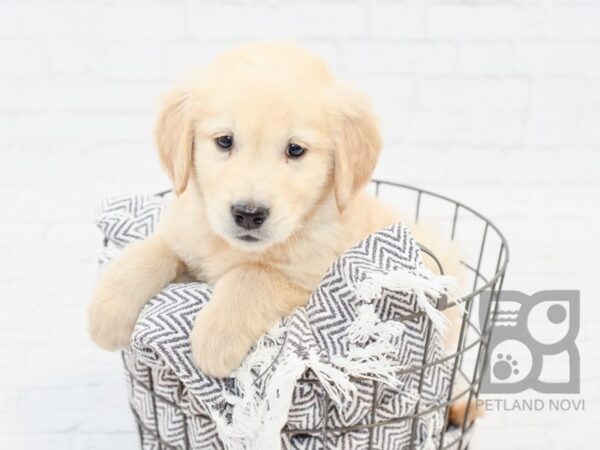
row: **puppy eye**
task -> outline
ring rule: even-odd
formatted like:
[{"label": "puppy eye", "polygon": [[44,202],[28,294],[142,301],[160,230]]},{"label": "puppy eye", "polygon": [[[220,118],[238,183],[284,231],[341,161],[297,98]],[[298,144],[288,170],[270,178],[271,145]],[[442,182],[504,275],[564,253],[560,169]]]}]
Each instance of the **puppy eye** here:
[{"label": "puppy eye", "polygon": [[293,143],[289,143],[286,150],[286,155],[291,158],[298,158],[302,156],[305,153],[306,149],[297,144]]},{"label": "puppy eye", "polygon": [[231,136],[226,135],[218,137],[214,140],[217,145],[217,146],[224,150],[230,150],[233,145],[233,137]]}]

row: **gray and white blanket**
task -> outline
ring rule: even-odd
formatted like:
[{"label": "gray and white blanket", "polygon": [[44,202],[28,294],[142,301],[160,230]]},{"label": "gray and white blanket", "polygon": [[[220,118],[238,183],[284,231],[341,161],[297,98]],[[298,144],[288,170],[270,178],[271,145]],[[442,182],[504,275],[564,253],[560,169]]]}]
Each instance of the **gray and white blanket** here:
[{"label": "gray and white blanket", "polygon": [[[131,375],[130,403],[140,423],[144,449],[160,448],[160,441],[179,448],[272,450],[277,449],[409,449],[412,440],[416,449],[437,448],[442,433],[447,444],[453,441],[444,423],[444,408],[435,408],[448,400],[450,367],[444,364],[436,364],[421,371],[408,370],[442,358],[441,331],[443,317],[436,308],[438,300],[452,294],[450,279],[432,276],[422,265],[418,246],[404,226],[398,224],[372,234],[342,255],[330,268],[304,308],[298,309],[259,340],[239,368],[228,379],[215,379],[200,372],[191,361],[189,337],[196,314],[211,298],[211,285],[201,282],[171,284],[147,303],[139,318],[128,349],[124,353],[124,361]],[[104,234],[106,244],[101,263],[107,262],[123,247],[152,233],[166,204],[162,197],[150,194],[107,198],[97,211],[96,222]],[[159,395],[158,400],[140,385],[140,381]],[[417,413],[415,420],[396,420]]]}]

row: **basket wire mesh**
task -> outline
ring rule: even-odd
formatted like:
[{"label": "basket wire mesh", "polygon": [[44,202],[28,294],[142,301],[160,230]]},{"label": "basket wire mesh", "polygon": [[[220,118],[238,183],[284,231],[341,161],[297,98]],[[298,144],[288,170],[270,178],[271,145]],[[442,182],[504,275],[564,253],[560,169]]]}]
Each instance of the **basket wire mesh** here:
[{"label": "basket wire mesh", "polygon": [[[459,400],[467,400],[460,432],[455,434],[451,442],[445,442],[446,434],[441,432],[436,443],[436,449],[468,449],[468,438],[476,422],[470,419],[474,413],[473,409],[480,393],[482,377],[488,366],[488,350],[509,256],[507,241],[501,232],[490,220],[466,205],[442,195],[408,185],[380,180],[373,180],[369,188],[374,195],[405,212],[413,210],[415,223],[425,219],[441,228],[444,223],[449,239],[458,240],[465,257],[461,262],[471,279],[470,292],[463,296],[460,302],[464,307],[455,351],[433,361],[427,362],[432,324],[425,320],[426,336],[422,365],[397,371],[399,377],[410,372],[418,374],[418,395],[422,393],[425,370],[435,365],[451,362],[450,387],[446,400],[425,410],[421,410],[418,399],[413,413],[388,420],[376,420],[378,381],[372,381],[374,393],[371,408],[370,423],[343,427],[328,426],[327,414],[330,398],[323,392],[323,410],[322,427],[310,429],[284,427],[280,433],[290,435],[320,435],[323,449],[327,449],[327,434],[369,430],[368,450],[373,450],[374,428],[410,420],[411,437],[409,449],[416,449],[417,418],[442,410],[446,425],[449,419],[450,405]],[[151,428],[144,424],[134,407],[130,405],[136,422],[141,442],[144,447],[144,436],[151,436],[158,444],[158,450],[169,449],[180,450],[191,449],[188,422],[195,419],[210,420],[208,416],[187,414],[179,405],[155,391],[152,371],[148,367],[146,380],[142,380],[129,370],[123,353],[123,360],[132,392],[135,387],[142,389],[151,395],[151,409],[155,427]],[[173,408],[181,414],[184,433],[183,446],[170,444],[160,433],[158,423],[159,403]],[[434,260],[443,275],[444,270],[439,260],[428,248],[420,245],[422,251]],[[318,383],[318,380],[302,377],[297,383]],[[485,306],[479,301],[483,292],[487,293],[489,300]],[[424,316],[422,311],[404,319],[411,320]],[[426,206],[431,199],[438,205]],[[184,386],[179,381],[179,391],[183,392]],[[440,309],[456,307],[454,303]],[[461,390],[457,393],[454,386],[460,386]]]}]

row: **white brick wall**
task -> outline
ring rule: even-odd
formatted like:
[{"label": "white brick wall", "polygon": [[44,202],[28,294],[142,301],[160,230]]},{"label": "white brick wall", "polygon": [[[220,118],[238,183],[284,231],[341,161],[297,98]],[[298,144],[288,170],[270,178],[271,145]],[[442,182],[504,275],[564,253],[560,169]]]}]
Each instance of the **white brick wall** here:
[{"label": "white brick wall", "polygon": [[528,291],[555,288],[582,289],[584,320],[579,338],[587,412],[560,416],[547,413],[494,413],[481,424],[476,448],[495,449],[552,448],[589,449],[599,441],[597,404],[600,358],[594,343],[600,337],[594,323],[600,308],[594,298],[599,241],[593,222],[600,220],[600,2],[593,0],[439,0],[407,1],[343,0],[266,0],[250,1],[134,0],[53,1],[0,0],[0,202],[0,352],[0,448],[134,448],[136,440],[126,403],[118,358],[95,350],[86,340],[83,315],[94,276],[99,237],[90,221],[94,203],[108,193],[155,190],[168,185],[153,152],[151,130],[158,97],[186,68],[201,64],[223,49],[254,38],[295,38],[330,61],[336,73],[355,82],[371,96],[382,123],[386,147],[377,175],[416,184],[459,198],[492,218],[508,236],[513,254],[506,287]]}]

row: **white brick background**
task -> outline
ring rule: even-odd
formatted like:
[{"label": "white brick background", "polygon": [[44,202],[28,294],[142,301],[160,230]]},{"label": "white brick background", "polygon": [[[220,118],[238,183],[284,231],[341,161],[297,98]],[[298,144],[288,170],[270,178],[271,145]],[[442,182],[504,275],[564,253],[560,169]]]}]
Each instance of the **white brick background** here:
[{"label": "white brick background", "polygon": [[490,414],[481,423],[474,449],[587,449],[599,446],[600,356],[598,350],[597,260],[600,248],[595,224],[600,218],[600,1],[481,0],[371,1],[214,1],[170,0],[20,1],[0,0],[0,421],[0,449],[136,449],[137,439],[127,405],[118,356],[97,351],[86,338],[84,312],[94,278],[99,237],[90,220],[94,204],[106,194],[157,190],[168,185],[154,154],[151,132],[158,97],[187,68],[201,64],[223,49],[251,39],[287,37],[297,39],[329,60],[337,73],[354,81],[372,97],[384,129],[385,149],[377,174],[384,178],[415,184],[456,197],[493,218],[510,240],[512,259],[505,287],[532,292],[544,289],[581,289],[583,322],[578,341],[582,362],[582,396],[586,401],[586,413],[502,412]]}]

